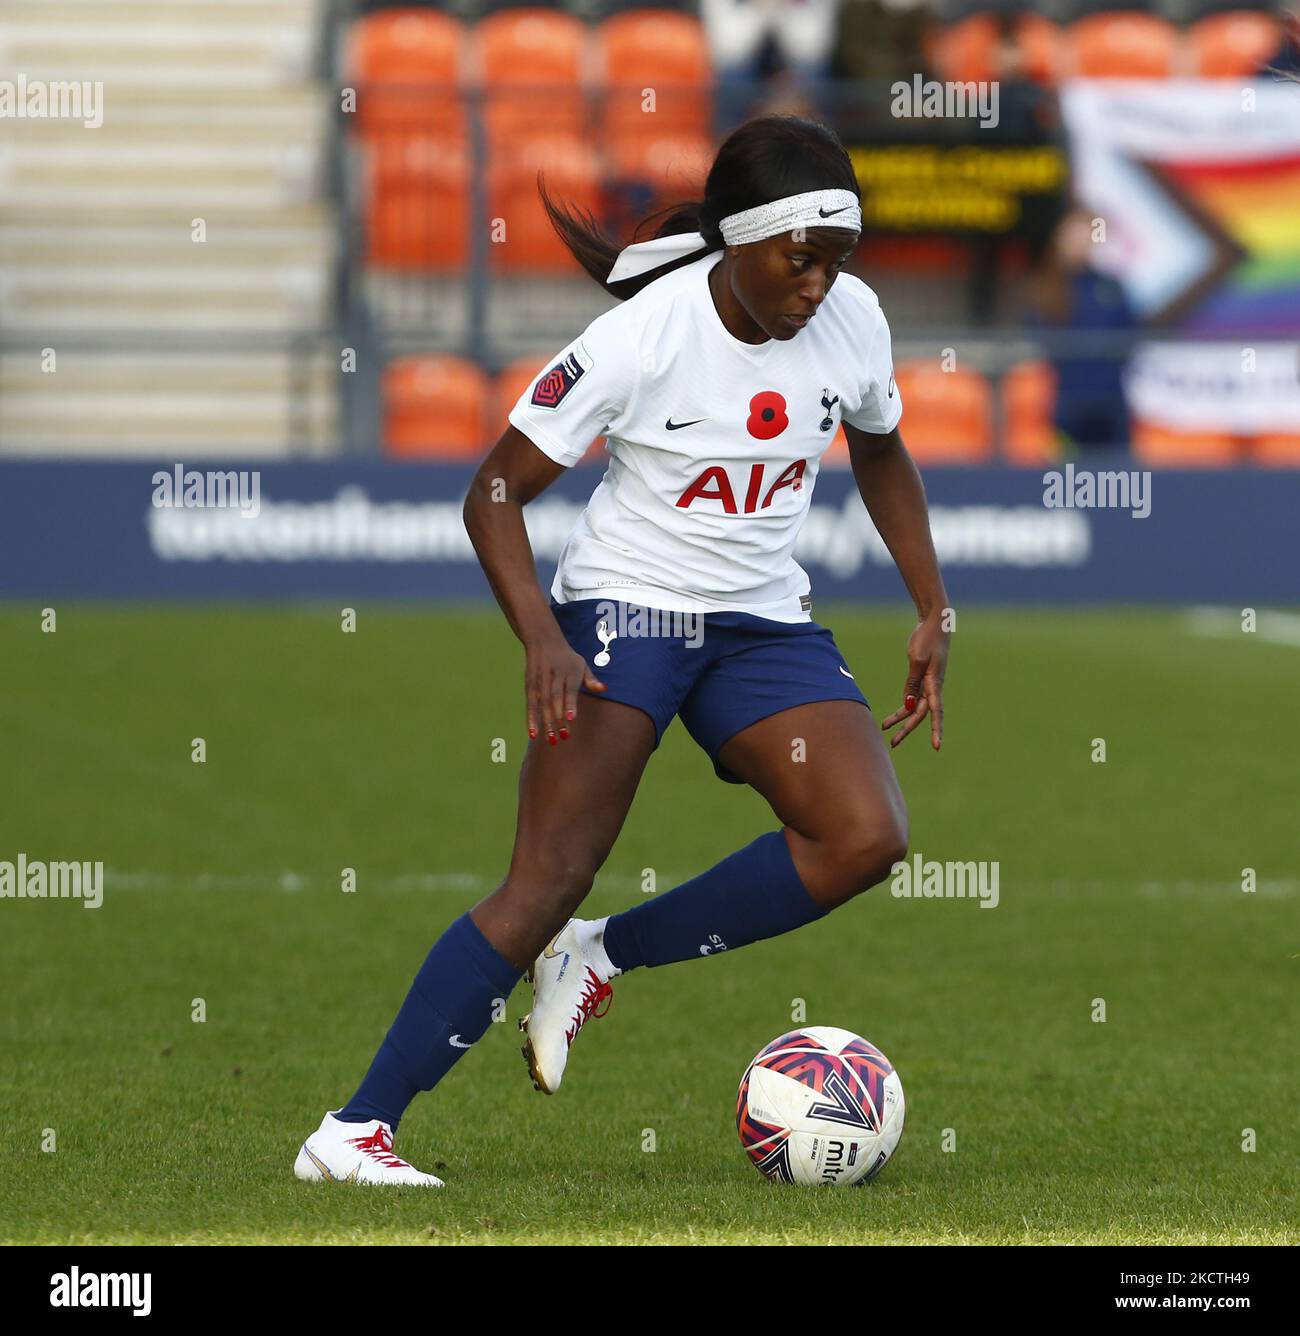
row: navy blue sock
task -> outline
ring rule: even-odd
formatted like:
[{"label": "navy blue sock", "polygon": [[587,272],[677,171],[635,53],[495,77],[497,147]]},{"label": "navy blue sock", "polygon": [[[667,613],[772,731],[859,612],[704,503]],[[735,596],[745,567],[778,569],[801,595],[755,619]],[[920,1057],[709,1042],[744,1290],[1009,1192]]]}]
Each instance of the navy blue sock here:
[{"label": "navy blue sock", "polygon": [[419,1091],[432,1089],[472,1044],[482,1037],[491,1022],[494,1002],[508,998],[523,972],[498,954],[467,913],[452,923],[430,951],[359,1088],[336,1117],[345,1122],[385,1121],[395,1130],[405,1109]]},{"label": "navy blue sock", "polygon": [[623,972],[640,965],[655,966],[717,953],[788,932],[826,914],[810,897],[797,872],[782,831],[767,833],[704,873],[665,894],[608,919],[604,931],[603,946],[613,964]]}]

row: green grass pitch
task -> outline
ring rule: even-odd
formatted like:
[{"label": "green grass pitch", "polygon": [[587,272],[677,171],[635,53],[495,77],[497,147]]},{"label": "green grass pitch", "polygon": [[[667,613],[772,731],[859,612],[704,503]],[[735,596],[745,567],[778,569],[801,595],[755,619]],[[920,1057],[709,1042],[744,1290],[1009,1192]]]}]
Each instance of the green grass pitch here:
[{"label": "green grass pitch", "polygon": [[[618,981],[611,1014],[585,1031],[558,1097],[531,1090],[513,1025],[529,1001],[521,986],[503,1022],[402,1123],[397,1150],[448,1180],[445,1192],[347,1190],[296,1183],[290,1169],[301,1139],[353,1089],[432,940],[501,877],[508,859],[523,733],[522,654],[496,610],[359,607],[356,634],[342,634],[336,607],[58,607],[57,632],[42,634],[38,607],[0,611],[0,858],[99,859],[106,865],[105,905],[1,899],[0,1240],[24,1242],[1242,1242],[1296,1242],[1295,1008],[1300,959],[1295,783],[1300,724],[1283,684],[1294,678],[1297,650],[1256,635],[1195,636],[1181,611],[964,610],[953,641],[943,753],[917,734],[895,755],[912,817],[912,848],[928,858],[999,861],[1001,902],[895,899],[884,886],[791,937]],[[754,1052],[790,1026],[800,998],[808,1021],[854,1028],[881,1046],[900,1071],[908,1097],[907,1128],[892,1164],[864,1190],[797,1190],[766,1183],[744,1159],[733,1128],[735,1085]],[[585,912],[609,913],[636,900],[645,867],[668,889],[776,824],[756,794],[720,783],[679,725],[672,727]],[[906,612],[818,606],[870,699],[892,709],[902,689]],[[341,869],[356,868],[356,892],[340,891]],[[1242,868],[1256,868],[1258,890],[1242,892]],[[193,738],[206,739],[206,763],[191,762]]]}]

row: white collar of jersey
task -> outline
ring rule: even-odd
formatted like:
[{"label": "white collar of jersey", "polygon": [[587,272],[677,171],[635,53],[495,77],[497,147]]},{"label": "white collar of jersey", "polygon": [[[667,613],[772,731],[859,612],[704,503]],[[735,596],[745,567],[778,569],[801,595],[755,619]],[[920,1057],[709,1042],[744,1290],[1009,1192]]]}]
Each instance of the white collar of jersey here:
[{"label": "white collar of jersey", "polygon": [[[718,224],[726,245],[750,244],[797,228],[834,227],[860,232],[862,225],[860,204],[857,196],[850,191],[837,189],[801,193],[725,217]],[[637,276],[697,252],[704,253],[707,244],[700,232],[690,232],[637,243],[622,249],[606,281],[616,282]]]}]

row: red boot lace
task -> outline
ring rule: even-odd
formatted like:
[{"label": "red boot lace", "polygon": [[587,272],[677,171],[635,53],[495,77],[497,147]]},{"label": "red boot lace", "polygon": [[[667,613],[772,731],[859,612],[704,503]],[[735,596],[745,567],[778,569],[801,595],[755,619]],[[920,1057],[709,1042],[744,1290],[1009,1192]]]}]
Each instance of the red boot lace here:
[{"label": "red boot lace", "polygon": [[[609,983],[601,981],[592,969],[588,966],[585,983],[578,1002],[578,1014],[574,1017],[572,1026],[566,1033],[566,1041],[571,1045],[577,1033],[589,1018],[601,1019],[608,1011],[613,995],[613,989]],[[603,1009],[598,1010],[603,1002]]]},{"label": "red boot lace", "polygon": [[369,1136],[348,1139],[348,1144],[354,1145],[364,1154],[386,1167],[393,1168],[409,1167],[405,1161],[393,1154],[391,1138],[385,1128],[381,1125]]}]

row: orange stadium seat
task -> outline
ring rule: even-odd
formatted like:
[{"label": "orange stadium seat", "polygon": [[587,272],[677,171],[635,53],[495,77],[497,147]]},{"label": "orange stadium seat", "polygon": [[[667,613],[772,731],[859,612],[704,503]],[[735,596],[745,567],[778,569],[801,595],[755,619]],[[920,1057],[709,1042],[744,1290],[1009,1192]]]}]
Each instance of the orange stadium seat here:
[{"label": "orange stadium seat", "polygon": [[499,372],[493,383],[490,402],[490,430],[499,433],[505,429],[509,412],[543,367],[545,358],[540,356],[528,356],[514,360]]},{"label": "orange stadium seat", "polygon": [[1075,75],[1098,78],[1158,78],[1171,76],[1180,39],[1177,29],[1168,20],[1136,11],[1093,14],[1077,20],[1066,29],[1066,71]]},{"label": "orange stadium seat", "polygon": [[474,65],[484,98],[484,120],[492,147],[517,136],[553,133],[572,135],[584,133],[587,121],[583,76],[589,65],[589,32],[587,26],[573,15],[540,8],[499,11],[481,20],[474,29]]},{"label": "orange stadium seat", "polygon": [[1267,467],[1300,468],[1300,433],[1271,433],[1256,437],[1248,442],[1249,457],[1259,464]]},{"label": "orange stadium seat", "polygon": [[920,462],[935,464],[961,464],[982,463],[991,459],[993,443],[992,390],[988,380],[978,372],[961,368],[949,372],[928,361],[903,363],[896,368],[896,381],[903,405],[902,436],[909,450]]},{"label": "orange stadium seat", "polygon": [[1227,467],[1238,462],[1240,455],[1239,443],[1231,434],[1210,432],[1182,432],[1135,420],[1132,425],[1133,452],[1139,462],[1156,467],[1193,468]]},{"label": "orange stadium seat", "polygon": [[1020,59],[1025,73],[1031,80],[1044,84],[1054,83],[1059,76],[1063,55],[1064,38],[1061,28],[1055,23],[1041,15],[1026,13],[1020,17],[1017,35]]},{"label": "orange stadium seat", "polygon": [[366,255],[371,264],[393,269],[428,272],[459,269],[470,261],[471,169],[469,150],[464,141],[452,142],[391,134],[371,141],[367,155],[366,226]]},{"label": "orange stadium seat", "polygon": [[[930,44],[931,58],[944,78],[960,81],[990,81],[1008,76],[998,57],[999,23],[992,14],[974,14],[960,21],[934,28]],[[1048,19],[1032,14],[1023,14],[1016,20],[1014,40],[1016,55],[1024,74],[1035,82],[1049,83],[1055,78],[1059,61],[1060,29]]]},{"label": "orange stadium seat", "polygon": [[1282,39],[1282,27],[1273,16],[1262,12],[1238,11],[1208,15],[1191,25],[1186,36],[1192,75],[1209,78],[1245,78],[1254,74],[1272,58],[1278,50]]},{"label": "orange stadium seat", "polygon": [[[653,126],[655,132],[707,134],[711,123],[712,68],[708,47],[700,21],[691,15],[665,10],[641,9],[607,18],[595,31],[603,78],[603,124],[612,132],[626,131],[634,125]],[[653,111],[645,105],[646,90],[653,94]]]},{"label": "orange stadium seat", "polygon": [[638,126],[628,126],[622,134],[615,132],[606,140],[605,153],[611,178],[621,182],[632,181],[648,185],[653,192],[655,204],[700,198],[714,151],[713,140],[703,135],[661,133]]},{"label": "orange stadium seat", "polygon": [[452,356],[424,356],[399,359],[387,366],[383,378],[384,420],[384,445],[390,455],[407,458],[479,458],[487,451],[486,411],[488,394],[487,378],[477,364]]},{"label": "orange stadium seat", "polygon": [[455,17],[425,9],[401,8],[381,11],[360,18],[351,29],[347,59],[349,76],[357,86],[357,122],[364,134],[402,129],[437,135],[465,133],[464,103],[459,95],[468,44],[465,25]]},{"label": "orange stadium seat", "polygon": [[1003,455],[1008,463],[1029,467],[1056,462],[1060,457],[1060,447],[1052,418],[1056,392],[1056,375],[1050,364],[1042,361],[1027,361],[1013,365],[1003,375],[1000,388],[1004,428]]},{"label": "orange stadium seat", "polygon": [[548,191],[558,200],[599,216],[601,203],[601,169],[595,149],[582,138],[555,137],[517,142],[498,148],[488,169],[489,215],[495,230],[499,218],[505,233],[489,247],[489,260],[497,270],[574,273],[578,266],[553,229],[541,203],[537,187],[537,172],[542,171]]},{"label": "orange stadium seat", "polygon": [[995,77],[995,52],[998,40],[998,26],[996,18],[990,14],[974,14],[957,22],[932,25],[928,37],[929,58],[944,78],[962,81],[968,80],[987,81]]}]

